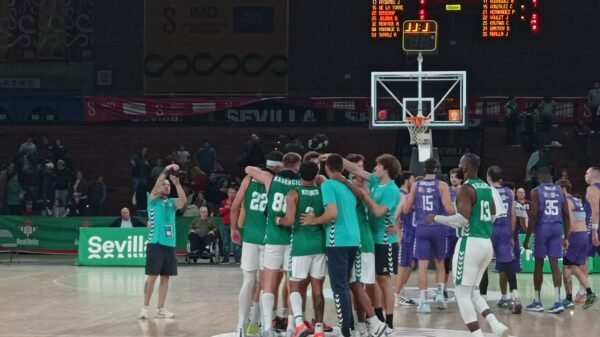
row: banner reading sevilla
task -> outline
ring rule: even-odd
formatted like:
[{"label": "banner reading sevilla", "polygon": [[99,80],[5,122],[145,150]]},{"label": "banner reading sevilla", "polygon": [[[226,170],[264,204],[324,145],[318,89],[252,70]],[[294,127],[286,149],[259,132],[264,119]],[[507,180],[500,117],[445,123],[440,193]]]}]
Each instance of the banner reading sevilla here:
[{"label": "banner reading sevilla", "polygon": [[147,94],[237,93],[242,94],[282,94],[287,92],[288,73],[287,68],[288,38],[288,0],[146,0],[144,12],[145,19],[144,54],[144,87]]}]

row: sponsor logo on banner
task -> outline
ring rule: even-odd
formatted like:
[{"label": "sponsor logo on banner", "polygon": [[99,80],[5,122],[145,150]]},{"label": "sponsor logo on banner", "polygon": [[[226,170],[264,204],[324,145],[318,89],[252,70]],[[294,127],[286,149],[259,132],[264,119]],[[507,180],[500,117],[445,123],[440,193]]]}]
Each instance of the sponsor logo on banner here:
[{"label": "sponsor logo on banner", "polygon": [[16,241],[17,245],[35,246],[39,246],[39,240],[35,239],[30,239],[29,237],[39,228],[36,226],[34,226],[33,222],[29,220],[25,220],[23,225],[19,227],[20,231],[23,232],[26,237],[25,239],[18,239],[17,237]]},{"label": "sponsor logo on banner", "polygon": [[88,259],[115,259],[146,258],[146,247],[147,241],[143,235],[128,236],[126,240],[103,240],[101,236],[93,235],[88,240]]},{"label": "sponsor logo on banner", "polygon": [[122,105],[123,109],[123,113],[127,115],[145,115],[146,113],[146,105],[145,103],[133,102],[126,102]]}]

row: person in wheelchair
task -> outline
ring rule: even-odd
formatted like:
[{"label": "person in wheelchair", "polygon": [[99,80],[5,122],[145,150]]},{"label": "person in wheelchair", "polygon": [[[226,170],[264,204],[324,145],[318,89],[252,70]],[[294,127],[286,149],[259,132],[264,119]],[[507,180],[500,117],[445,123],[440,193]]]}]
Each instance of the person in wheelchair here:
[{"label": "person in wheelchair", "polygon": [[195,260],[199,257],[206,253],[210,254],[210,247],[214,244],[218,229],[216,222],[208,216],[208,207],[200,207],[199,211],[200,215],[190,225],[188,236],[190,244],[190,257]]}]

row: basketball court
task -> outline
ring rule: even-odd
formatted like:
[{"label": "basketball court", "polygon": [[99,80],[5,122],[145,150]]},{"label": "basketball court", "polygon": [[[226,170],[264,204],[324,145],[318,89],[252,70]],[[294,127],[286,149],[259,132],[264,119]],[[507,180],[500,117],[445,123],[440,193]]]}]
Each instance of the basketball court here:
[{"label": "basketball court", "polygon": [[[238,295],[241,282],[241,272],[237,265],[219,266],[204,264],[187,266],[180,257],[179,275],[171,281],[166,307],[177,315],[175,319],[154,319],[156,297],[151,300],[151,319],[138,321],[137,315],[141,307],[145,277],[143,267],[77,267],[73,257],[20,256],[21,263],[7,264],[6,256],[1,256],[0,288],[5,301],[0,308],[0,337],[69,337],[190,336],[206,337],[230,335],[236,327]],[[588,334],[600,312],[599,305],[584,311],[579,304],[575,310],[568,310],[559,315],[524,312],[520,315],[513,315],[496,307],[496,302],[499,298],[496,273],[490,272],[490,302],[492,310],[509,326],[513,336],[571,336]],[[455,303],[451,300],[447,311],[434,311],[429,315],[418,315],[414,308],[396,308],[394,336],[453,337],[469,337]],[[531,274],[519,274],[520,291],[526,304],[530,301],[533,294]],[[333,301],[330,296],[326,296],[325,321],[333,326],[337,324]],[[552,303],[553,291],[548,274],[542,289],[543,302],[547,307]],[[409,282],[411,297],[417,297],[416,278],[414,274]],[[592,288],[600,289],[600,275],[595,274],[591,276]],[[309,298],[307,316],[312,318],[312,303]],[[489,333],[486,323],[482,320],[482,328]],[[429,281],[434,282],[432,273]]]}]

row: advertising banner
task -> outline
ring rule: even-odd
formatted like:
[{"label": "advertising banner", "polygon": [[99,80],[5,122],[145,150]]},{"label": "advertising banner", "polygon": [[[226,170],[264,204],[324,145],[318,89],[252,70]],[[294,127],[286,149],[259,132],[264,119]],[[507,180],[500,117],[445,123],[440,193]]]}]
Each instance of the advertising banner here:
[{"label": "advertising banner", "polygon": [[144,266],[146,257],[146,247],[149,230],[148,228],[130,228],[126,229],[116,228],[82,228],[80,231],[78,256],[77,261],[77,265],[98,266]]},{"label": "advertising banner", "polygon": [[175,94],[212,94],[216,93],[255,94],[287,94],[288,76],[287,62],[288,52],[288,0],[146,0],[144,4],[144,88],[146,94],[170,95]]}]

